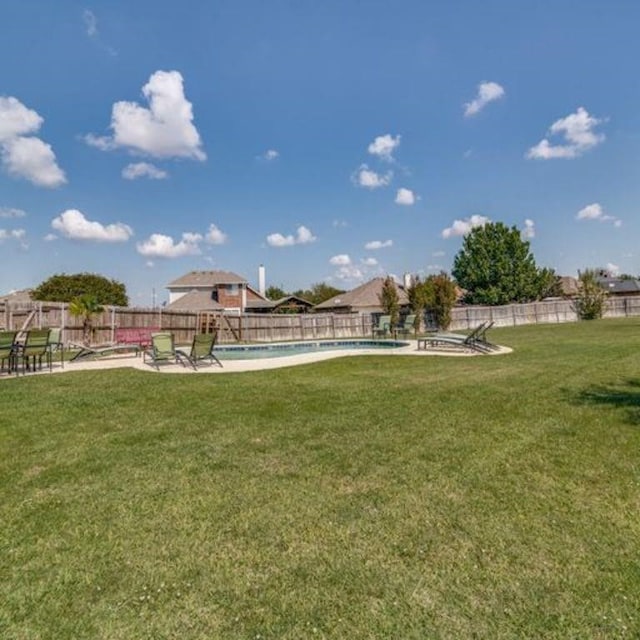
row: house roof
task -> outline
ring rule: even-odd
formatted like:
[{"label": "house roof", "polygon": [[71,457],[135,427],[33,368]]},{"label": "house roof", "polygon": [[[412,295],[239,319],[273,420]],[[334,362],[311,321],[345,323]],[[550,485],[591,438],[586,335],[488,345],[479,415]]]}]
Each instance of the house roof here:
[{"label": "house roof", "polygon": [[212,287],[219,284],[242,284],[247,283],[246,279],[232,272],[226,271],[191,271],[166,285],[167,289],[182,287],[192,287],[196,288],[203,287]]},{"label": "house roof", "polygon": [[636,294],[640,293],[640,281],[633,279],[605,278],[599,280],[599,284],[610,293],[615,294]]},{"label": "house roof", "polygon": [[560,288],[562,295],[567,296],[573,296],[579,294],[579,284],[578,280],[574,277],[570,276],[563,276],[559,278],[560,284]]},{"label": "house roof", "polygon": [[224,307],[212,299],[210,291],[193,290],[168,305],[166,309],[171,310],[194,311],[202,311],[211,310],[222,311]]},{"label": "house roof", "polygon": [[288,295],[273,301],[274,306],[279,306],[287,304],[292,302],[296,303],[300,306],[305,306],[310,307],[314,306],[312,302],[298,296],[293,295]]},{"label": "house roof", "polygon": [[32,289],[25,289],[23,290],[19,290],[13,291],[5,295],[0,296],[0,302],[16,302],[14,303],[30,302],[33,300],[32,295]]},{"label": "house roof", "polygon": [[[360,308],[381,307],[379,298],[385,278],[381,277],[377,277],[350,291],[335,296],[317,305],[315,309],[322,310],[336,308]],[[401,306],[409,304],[409,299],[403,287],[396,282],[396,286],[398,293],[399,303]]]}]

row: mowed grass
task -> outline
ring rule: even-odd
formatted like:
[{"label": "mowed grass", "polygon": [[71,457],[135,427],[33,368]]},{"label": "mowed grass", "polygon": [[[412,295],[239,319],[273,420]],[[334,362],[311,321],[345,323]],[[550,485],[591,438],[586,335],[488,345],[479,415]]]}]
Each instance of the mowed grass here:
[{"label": "mowed grass", "polygon": [[4,639],[115,639],[484,638],[636,638],[640,636],[640,327],[639,319],[494,330],[489,337],[514,349],[510,356],[469,358],[354,357],[274,371],[223,375],[164,375],[122,370],[0,380],[0,552],[0,637]]}]

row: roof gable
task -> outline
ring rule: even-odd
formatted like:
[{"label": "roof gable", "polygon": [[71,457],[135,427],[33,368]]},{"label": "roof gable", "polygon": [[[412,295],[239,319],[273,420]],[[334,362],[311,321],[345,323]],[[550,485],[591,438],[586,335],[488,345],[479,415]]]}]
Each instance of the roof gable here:
[{"label": "roof gable", "polygon": [[167,289],[185,287],[202,288],[213,287],[220,284],[246,284],[247,280],[237,274],[227,271],[191,271],[166,285]]}]

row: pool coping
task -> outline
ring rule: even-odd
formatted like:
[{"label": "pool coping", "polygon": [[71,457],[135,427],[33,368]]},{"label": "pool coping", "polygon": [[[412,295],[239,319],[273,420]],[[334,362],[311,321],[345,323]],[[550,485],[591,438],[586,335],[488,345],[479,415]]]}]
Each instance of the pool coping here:
[{"label": "pool coping", "polygon": [[[395,356],[426,357],[473,357],[501,355],[513,351],[508,347],[500,346],[494,351],[483,353],[458,348],[419,350],[417,340],[403,340],[408,346],[388,349],[341,349],[303,353],[267,358],[222,361],[223,367],[213,364],[200,365],[196,371],[191,367],[178,364],[161,364],[157,370],[147,359],[146,363],[142,357],[128,354],[102,357],[98,359],[64,363],[64,368],[59,362],[54,364],[52,373],[65,373],[81,371],[106,370],[120,368],[130,368],[155,373],[196,374],[214,373],[219,374],[267,370],[315,363],[337,358],[360,356],[370,356],[391,357]],[[27,375],[46,375],[51,372],[45,366],[42,371],[35,372]],[[15,379],[22,376],[3,374],[0,379]]]}]

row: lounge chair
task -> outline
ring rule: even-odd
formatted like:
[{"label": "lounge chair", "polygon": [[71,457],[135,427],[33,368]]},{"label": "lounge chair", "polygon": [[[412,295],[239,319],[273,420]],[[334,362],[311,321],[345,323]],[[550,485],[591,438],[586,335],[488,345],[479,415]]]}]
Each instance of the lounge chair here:
[{"label": "lounge chair", "polygon": [[391,315],[380,315],[378,318],[377,323],[372,326],[372,337],[385,337],[390,334],[391,326]]},{"label": "lounge chair", "polygon": [[215,363],[221,367],[224,366],[213,352],[217,337],[217,332],[211,333],[196,334],[193,339],[190,350],[176,349],[176,353],[185,358],[190,363],[193,368],[197,370],[197,363],[208,360],[211,364]]},{"label": "lounge chair", "polygon": [[73,343],[69,343],[69,347],[73,349],[77,349],[77,351],[70,360],[70,362],[78,361],[92,358],[105,357],[121,353],[132,352],[137,356],[141,348],[136,344],[125,344],[109,343],[91,346]]},{"label": "lounge chair", "polygon": [[24,370],[31,370],[36,371],[36,364],[41,370],[43,357],[48,364],[50,372],[52,369],[52,361],[51,352],[49,348],[49,329],[36,329],[27,331],[24,343],[17,348],[16,356],[18,361],[22,361]]},{"label": "lounge chair", "polygon": [[14,371],[18,373],[16,354],[16,339],[18,332],[16,331],[0,331],[0,373],[4,368],[6,362],[7,372],[10,373]]},{"label": "lounge chair", "polygon": [[487,353],[498,348],[497,346],[490,343],[486,340],[486,332],[493,324],[493,322],[483,322],[474,329],[467,335],[452,333],[436,333],[432,335],[418,340],[418,349],[423,349],[443,347],[450,347]]},{"label": "lounge chair", "polygon": [[415,330],[415,324],[416,314],[408,314],[404,319],[401,324],[397,325],[394,330],[396,335],[396,337],[401,336],[410,336]]},{"label": "lounge chair", "polygon": [[61,367],[64,367],[64,362],[63,345],[61,337],[62,329],[58,327],[59,328],[52,328],[49,330],[48,343],[48,348],[50,353],[50,357],[53,358],[53,353],[60,352],[60,361]]},{"label": "lounge chair", "polygon": [[145,362],[149,357],[153,364],[159,371],[159,364],[164,363],[179,363],[185,366],[185,362],[186,357],[180,352],[176,350],[174,343],[174,338],[173,333],[165,332],[151,334],[151,347],[143,352],[143,358]]}]

